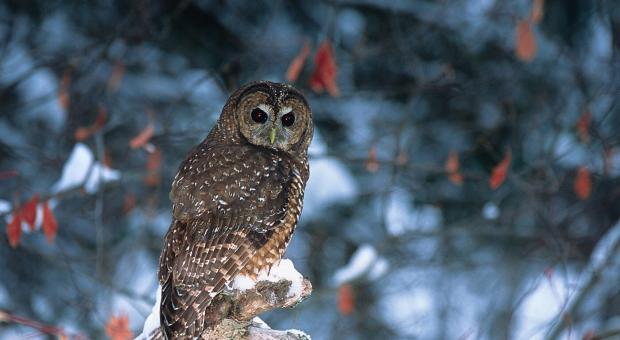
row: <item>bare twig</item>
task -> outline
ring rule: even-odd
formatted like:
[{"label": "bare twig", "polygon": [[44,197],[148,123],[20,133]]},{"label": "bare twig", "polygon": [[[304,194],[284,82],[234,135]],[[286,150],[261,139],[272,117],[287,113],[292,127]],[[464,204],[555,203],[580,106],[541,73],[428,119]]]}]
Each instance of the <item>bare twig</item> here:
[{"label": "bare twig", "polygon": [[580,281],[575,292],[560,315],[557,318],[555,323],[548,332],[546,339],[552,340],[559,338],[562,332],[568,324],[565,320],[571,320],[570,316],[574,314],[591,291],[601,279],[603,272],[610,264],[620,249],[620,220],[614,226],[610,228],[597,244],[591,256],[588,264],[582,273]]}]

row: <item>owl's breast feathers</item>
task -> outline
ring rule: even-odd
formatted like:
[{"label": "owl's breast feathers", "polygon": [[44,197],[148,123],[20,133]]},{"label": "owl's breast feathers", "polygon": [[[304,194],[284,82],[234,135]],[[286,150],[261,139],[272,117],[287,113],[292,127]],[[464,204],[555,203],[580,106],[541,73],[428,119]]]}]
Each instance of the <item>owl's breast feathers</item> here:
[{"label": "owl's breast feathers", "polygon": [[161,323],[168,338],[198,336],[207,323],[205,312],[211,301],[238,273],[256,278],[259,271],[269,268],[283,255],[301,212],[304,189],[308,176],[307,162],[295,160],[291,156],[253,146],[230,146],[208,147],[203,144],[196,148],[184,162],[174,180],[170,196],[173,203],[173,222],[166,236],[165,245],[160,258],[159,279],[162,286]]}]

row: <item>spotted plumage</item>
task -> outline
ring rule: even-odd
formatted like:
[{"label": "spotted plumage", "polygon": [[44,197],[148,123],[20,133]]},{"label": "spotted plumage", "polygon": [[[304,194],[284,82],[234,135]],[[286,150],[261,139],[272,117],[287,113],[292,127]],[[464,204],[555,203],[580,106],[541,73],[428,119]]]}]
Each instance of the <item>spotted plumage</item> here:
[{"label": "spotted plumage", "polygon": [[165,244],[160,257],[159,280],[162,287],[160,318],[163,334],[169,339],[196,338],[209,326],[205,313],[213,298],[225,288],[239,274],[255,278],[261,270],[267,270],[282,257],[301,214],[304,190],[309,174],[307,151],[313,132],[311,111],[304,97],[291,86],[268,82],[256,82],[245,86],[233,93],[225,105],[218,121],[205,140],[191,151],[183,163],[174,179],[170,196],[173,203],[173,220],[165,239]]}]

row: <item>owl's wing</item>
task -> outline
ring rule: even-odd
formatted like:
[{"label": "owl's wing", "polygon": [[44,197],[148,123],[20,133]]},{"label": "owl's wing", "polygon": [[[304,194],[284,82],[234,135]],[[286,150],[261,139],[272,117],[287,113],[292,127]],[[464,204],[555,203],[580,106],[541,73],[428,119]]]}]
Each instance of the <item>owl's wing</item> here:
[{"label": "owl's wing", "polygon": [[252,147],[230,147],[224,148],[198,149],[185,161],[173,183],[172,194],[174,221],[166,237],[166,244],[160,260],[160,282],[162,286],[161,323],[167,338],[198,337],[207,323],[205,312],[211,301],[248,263],[266,241],[271,230],[290,220],[286,217],[290,212],[287,206],[290,200],[299,191],[290,178],[297,178],[288,161],[275,154],[258,152]]}]

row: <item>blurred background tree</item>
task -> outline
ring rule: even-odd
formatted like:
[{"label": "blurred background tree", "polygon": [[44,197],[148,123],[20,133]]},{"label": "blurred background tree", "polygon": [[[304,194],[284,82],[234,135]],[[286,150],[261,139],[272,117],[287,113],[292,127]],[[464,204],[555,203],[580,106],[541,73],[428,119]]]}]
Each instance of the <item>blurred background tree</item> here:
[{"label": "blurred background tree", "polygon": [[294,309],[268,313],[264,318],[273,328],[300,328],[319,339],[521,339],[552,337],[612,338],[620,333],[620,259],[618,245],[620,206],[620,57],[620,7],[615,1],[543,0],[469,0],[191,1],[3,1],[0,5],[0,211],[7,234],[0,238],[0,338],[46,338],[60,333],[77,338],[104,338],[114,324],[138,334],[155,299],[157,259],[170,218],[169,185],[183,156],[209,132],[230,90],[257,79],[292,82],[309,96],[317,129],[311,152],[311,173],[302,220],[287,254],[315,285],[312,297]]}]

